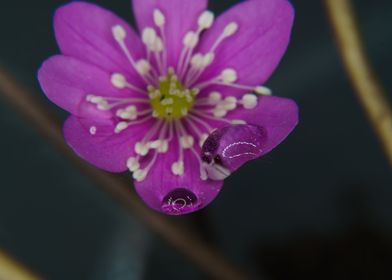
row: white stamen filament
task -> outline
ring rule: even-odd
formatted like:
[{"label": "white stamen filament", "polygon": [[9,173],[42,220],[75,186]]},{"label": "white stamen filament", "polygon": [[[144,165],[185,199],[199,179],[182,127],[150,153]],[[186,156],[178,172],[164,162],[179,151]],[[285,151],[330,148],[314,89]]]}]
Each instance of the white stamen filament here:
[{"label": "white stamen filament", "polygon": [[119,89],[122,89],[127,88],[143,94],[147,94],[148,93],[144,90],[140,88],[133,85],[126,80],[125,76],[119,73],[113,73],[111,77],[111,82],[113,86]]}]

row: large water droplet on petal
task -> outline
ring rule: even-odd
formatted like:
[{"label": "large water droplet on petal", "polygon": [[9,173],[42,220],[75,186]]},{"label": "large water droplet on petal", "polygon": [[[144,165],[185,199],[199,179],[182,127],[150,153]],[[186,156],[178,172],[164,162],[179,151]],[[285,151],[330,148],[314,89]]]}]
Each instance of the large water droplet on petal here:
[{"label": "large water droplet on petal", "polygon": [[183,188],[179,188],[171,191],[167,194],[163,200],[162,211],[167,214],[174,215],[178,215],[190,213],[200,208],[197,196],[192,192],[188,190]]},{"label": "large water droplet on petal", "polygon": [[225,178],[244,164],[249,161],[258,158],[263,154],[263,150],[267,140],[267,132],[261,127],[253,125],[244,125],[232,125],[221,128],[214,131],[205,142],[202,148],[202,159],[205,164],[206,170],[210,179],[215,180],[221,180]]}]

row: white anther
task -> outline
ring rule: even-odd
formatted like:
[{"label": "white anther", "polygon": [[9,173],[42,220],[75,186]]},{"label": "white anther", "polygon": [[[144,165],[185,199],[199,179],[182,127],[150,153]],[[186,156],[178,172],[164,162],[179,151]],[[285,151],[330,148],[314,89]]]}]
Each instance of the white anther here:
[{"label": "white anther", "polygon": [[228,69],[223,70],[220,77],[221,78],[223,82],[228,83],[233,83],[238,79],[236,71],[233,69],[228,68]]},{"label": "white anther", "polygon": [[99,103],[97,103],[97,108],[100,110],[109,110],[110,108],[110,107],[107,101],[105,100]]},{"label": "white anther", "polygon": [[128,168],[131,172],[135,172],[135,171],[139,170],[140,166],[140,164],[137,158],[133,157],[130,157],[127,162],[127,166]]},{"label": "white anther", "polygon": [[158,112],[154,110],[152,113],[152,115],[154,118],[158,118],[159,117],[159,113]]},{"label": "white anther", "polygon": [[205,56],[204,54],[203,61],[203,66],[206,67],[210,65],[213,61],[215,57],[215,54],[211,52],[207,53]]},{"label": "white anther", "polygon": [[150,64],[147,60],[143,59],[140,59],[136,64],[136,68],[139,73],[140,74],[144,76],[145,75],[149,73],[151,69],[151,65]]},{"label": "white anther", "polygon": [[149,47],[152,47],[157,37],[156,31],[152,28],[148,28],[150,27],[144,29],[142,35],[142,39],[143,43]]},{"label": "white anther", "polygon": [[188,115],[188,109],[186,108],[182,108],[181,111],[181,115],[184,117]]},{"label": "white anther", "polygon": [[167,114],[172,114],[173,112],[173,108],[172,107],[168,107],[168,109],[167,107],[165,111],[166,113]]},{"label": "white anther", "polygon": [[89,131],[91,135],[95,135],[97,132],[97,127],[95,126],[91,126],[89,130]]},{"label": "white anther", "polygon": [[162,52],[164,48],[163,42],[161,38],[157,37],[156,38],[154,42],[151,46],[151,50],[158,53]]},{"label": "white anther", "polygon": [[156,149],[159,153],[166,153],[168,150],[169,144],[167,140],[157,140],[149,143],[149,147],[152,149]]},{"label": "white anther", "polygon": [[256,96],[253,94],[246,94],[242,97],[241,102],[245,109],[254,109],[257,105],[258,103],[257,96]]},{"label": "white anther", "polygon": [[264,95],[268,96],[272,95],[272,91],[268,88],[263,86],[259,86],[254,89],[255,93],[262,95]]},{"label": "white anther", "polygon": [[158,9],[155,9],[153,15],[154,19],[154,23],[159,27],[161,27],[165,25],[165,17],[162,12]]},{"label": "white anther", "polygon": [[193,137],[189,135],[185,135],[180,138],[180,143],[182,148],[187,149],[192,148],[194,144],[194,139]]},{"label": "white anther", "polygon": [[235,119],[234,119],[230,122],[234,125],[242,125],[247,124],[247,122],[243,120]]},{"label": "white anther", "polygon": [[219,103],[217,102],[221,101],[222,97],[221,93],[214,91],[216,92],[212,92],[210,93],[208,98],[210,102],[215,103]]},{"label": "white anther", "polygon": [[193,48],[197,45],[199,41],[199,37],[195,32],[191,31],[189,31],[184,37],[183,42],[184,46],[185,46],[189,48]]},{"label": "white anther", "polygon": [[204,58],[202,54],[198,53],[196,54],[192,57],[191,62],[192,67],[196,69],[200,69],[204,67]]},{"label": "white anther", "polygon": [[210,11],[205,11],[199,16],[198,21],[198,25],[200,29],[207,29],[211,27],[213,25],[214,21],[214,14]]},{"label": "white anther", "polygon": [[174,102],[173,98],[166,98],[162,100],[161,103],[163,105],[172,105]]},{"label": "white anther", "polygon": [[137,170],[133,173],[133,177],[136,181],[140,182],[144,180],[146,177],[148,173],[147,170],[137,169],[139,170]]},{"label": "white anther", "polygon": [[136,120],[138,115],[137,112],[137,108],[134,106],[129,106],[129,107],[124,110],[125,109],[121,109],[117,110],[116,115],[121,118],[124,119],[132,120]]},{"label": "white anther", "polygon": [[120,25],[116,25],[112,27],[112,33],[115,39],[115,40],[119,42],[124,40],[126,36],[126,30]]},{"label": "white anther", "polygon": [[160,140],[160,144],[158,148],[157,149],[158,153],[164,153],[168,152],[169,146],[169,142],[166,140]]},{"label": "white anther", "polygon": [[225,28],[223,34],[226,38],[227,37],[234,35],[238,29],[239,26],[238,25],[236,22],[232,22],[228,24]]},{"label": "white anther", "polygon": [[171,167],[172,172],[175,176],[176,175],[180,176],[184,174],[184,163],[183,161],[180,161],[173,163]]},{"label": "white anther", "polygon": [[154,99],[161,96],[161,94],[159,90],[155,90],[155,91],[149,93],[149,97],[150,99]]},{"label": "white anther", "polygon": [[111,77],[111,83],[117,88],[122,89],[126,87],[127,82],[125,76],[119,73],[113,73]]},{"label": "white anther", "polygon": [[205,133],[204,133],[200,135],[200,138],[199,143],[200,147],[202,147],[207,139],[208,139],[209,135]]},{"label": "white anther", "polygon": [[148,154],[149,150],[149,144],[144,143],[140,142],[139,142],[137,143],[136,143],[135,147],[135,151],[138,155],[145,156]]},{"label": "white anther", "polygon": [[221,105],[224,109],[229,111],[232,110],[236,109],[237,105],[237,99],[234,97],[226,97]]},{"label": "white anther", "polygon": [[86,98],[86,100],[92,103],[97,104],[98,104],[104,101],[104,98],[99,96],[89,95]]},{"label": "white anther", "polygon": [[120,122],[116,125],[115,129],[115,133],[119,133],[126,129],[128,127],[128,123],[126,122]]},{"label": "white anther", "polygon": [[227,115],[227,110],[225,110],[225,109],[218,106],[216,109],[214,109],[213,113],[215,117],[220,118],[221,118]]}]

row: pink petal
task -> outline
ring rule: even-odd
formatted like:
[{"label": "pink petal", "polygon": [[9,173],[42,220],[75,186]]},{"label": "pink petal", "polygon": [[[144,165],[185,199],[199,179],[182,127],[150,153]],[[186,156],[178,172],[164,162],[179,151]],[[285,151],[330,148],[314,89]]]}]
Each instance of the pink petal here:
[{"label": "pink petal", "polygon": [[134,59],[137,60],[145,56],[145,50],[138,36],[130,26],[123,20],[111,12],[100,7],[86,2],[73,2],[59,8],[56,12],[54,20],[54,24],[57,41],[63,54],[74,57],[100,67],[110,73],[122,71],[132,81],[142,83],[140,77],[132,67],[123,52],[114,38],[112,32],[112,27],[116,25],[120,25],[126,30],[127,36],[124,40]]},{"label": "pink petal", "polygon": [[[172,215],[178,215],[191,213],[207,206],[219,193],[224,181],[201,180],[200,175],[199,162],[191,151],[186,150],[184,156],[184,162],[185,172],[183,176],[177,176],[172,173],[171,168],[172,164],[178,160],[178,145],[174,140],[168,153],[159,155],[154,165],[150,171],[146,179],[141,182],[134,181],[136,190],[145,203],[157,211]],[[200,154],[199,148],[197,153]]]},{"label": "pink petal", "polygon": [[[81,116],[85,116],[85,110],[81,111],[81,106],[87,109],[87,104],[83,104],[85,97],[89,94],[100,96],[129,96],[136,95],[128,90],[120,90],[115,88],[111,83],[111,77],[109,73],[97,67],[74,58],[59,55],[52,57],[45,61],[39,70],[38,75],[39,81],[44,92],[49,99],[57,105],[74,115]],[[105,112],[95,112],[100,116]],[[94,107],[89,109],[94,111]]]},{"label": "pink petal", "polygon": [[[252,86],[256,86],[264,83],[270,76],[280,61],[287,47],[289,40],[294,17],[294,11],[289,1],[285,0],[254,0],[250,1],[246,1],[235,6],[220,16],[211,29],[206,31],[202,38],[198,51],[202,53],[207,53],[228,24],[235,21],[239,27],[236,33],[231,37],[225,39],[215,52],[216,56],[214,62],[205,72],[200,79],[200,81],[208,80],[217,76],[226,68],[234,68],[237,72],[238,78],[237,83]],[[225,87],[218,87],[214,89],[221,89],[223,93],[228,95],[237,93],[240,91]]]},{"label": "pink petal", "polygon": [[229,118],[243,120],[250,124],[262,127],[266,132],[267,139],[263,145],[263,151],[260,156],[269,152],[284,140],[298,124],[298,106],[293,100],[285,98],[265,96],[259,98],[257,107],[251,110],[239,108],[228,115]]},{"label": "pink petal", "polygon": [[145,131],[149,129],[151,122],[140,125],[130,127],[119,134],[114,134],[114,125],[113,121],[109,119],[103,120],[99,120],[81,119],[70,115],[64,124],[63,131],[67,144],[82,158],[97,167],[110,172],[122,172],[127,170],[127,159],[135,155],[134,148],[135,143],[141,140]]},{"label": "pink petal", "polygon": [[176,67],[183,47],[182,42],[185,35],[188,31],[197,31],[197,21],[202,12],[207,9],[207,0],[133,0],[133,9],[140,32],[142,32],[144,28],[149,27],[155,28],[158,32],[153,20],[153,14],[155,9],[159,9],[164,15],[166,19],[165,31],[165,35],[167,39],[168,61],[169,66]]}]

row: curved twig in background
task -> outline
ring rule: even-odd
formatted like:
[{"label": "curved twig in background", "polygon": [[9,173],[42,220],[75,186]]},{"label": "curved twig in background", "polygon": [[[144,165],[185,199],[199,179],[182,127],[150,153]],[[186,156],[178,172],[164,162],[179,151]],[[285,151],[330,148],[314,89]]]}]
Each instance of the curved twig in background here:
[{"label": "curved twig in background", "polygon": [[34,97],[32,92],[24,88],[7,72],[0,68],[0,96],[22,114],[29,123],[37,128],[41,134],[53,144],[69,159],[74,163],[100,187],[125,207],[136,217],[154,232],[192,262],[197,267],[213,279],[239,280],[251,278],[226,260],[224,256],[204,242],[192,232],[180,224],[173,221],[173,218],[168,218],[151,210],[144,205],[133,190],[131,183],[120,176],[111,174],[98,170],[77,157],[68,147],[63,140],[60,122],[48,110],[45,106]]},{"label": "curved twig in background", "polygon": [[325,0],[326,5],[329,15],[331,24],[335,33],[340,53],[347,72],[356,91],[356,93],[382,145],[392,167],[392,111],[390,108],[390,104],[386,98],[382,88],[378,82],[365,53],[360,34],[356,21],[351,2],[350,0]]},{"label": "curved twig in background", "polygon": [[38,280],[43,279],[35,275],[27,269],[7,255],[7,254],[0,250],[0,280]]}]

